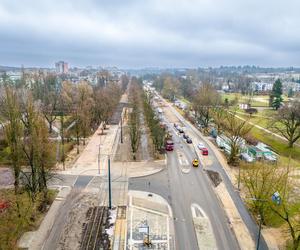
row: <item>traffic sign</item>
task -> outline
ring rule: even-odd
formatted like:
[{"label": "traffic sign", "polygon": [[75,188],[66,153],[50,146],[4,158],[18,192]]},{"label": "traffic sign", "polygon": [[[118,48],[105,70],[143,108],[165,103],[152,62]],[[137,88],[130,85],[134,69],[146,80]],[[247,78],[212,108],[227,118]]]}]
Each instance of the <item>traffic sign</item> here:
[{"label": "traffic sign", "polygon": [[281,203],[281,199],[280,195],[278,191],[276,191],[272,196],[272,201],[278,205],[282,204]]}]

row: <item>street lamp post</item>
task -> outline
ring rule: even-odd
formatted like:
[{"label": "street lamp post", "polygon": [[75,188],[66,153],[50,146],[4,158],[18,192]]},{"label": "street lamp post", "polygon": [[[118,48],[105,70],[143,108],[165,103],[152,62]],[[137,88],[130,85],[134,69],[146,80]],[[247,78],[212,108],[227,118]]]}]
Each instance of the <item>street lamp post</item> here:
[{"label": "street lamp post", "polygon": [[240,192],[240,188],[241,176],[241,168],[239,163],[238,174],[238,189]]},{"label": "street lamp post", "polygon": [[123,112],[122,110],[121,117],[121,130],[120,135],[121,133],[121,143],[123,143],[123,123],[122,125],[123,121],[122,123],[123,117]]},{"label": "street lamp post", "polygon": [[111,178],[110,163],[110,155],[108,155],[108,174],[109,190],[109,209],[113,208],[112,207],[112,203],[111,205],[112,202],[111,191]]},{"label": "street lamp post", "polygon": [[100,154],[101,140],[101,134],[99,134],[99,142],[98,157],[98,173],[100,176]]},{"label": "street lamp post", "polygon": [[261,234],[262,220],[262,216],[260,213],[258,217],[259,221],[259,228],[257,240],[257,246],[256,250],[259,250],[260,240]]},{"label": "street lamp post", "polygon": [[[256,250],[259,250],[261,234],[262,225],[263,217],[263,212],[261,206],[259,209],[259,213],[258,217],[259,221],[259,229],[257,239]],[[272,196],[272,200],[276,205],[280,205],[281,203],[281,198],[279,193],[277,190]],[[250,198],[250,200],[261,202],[267,202],[269,201],[264,199]]]}]

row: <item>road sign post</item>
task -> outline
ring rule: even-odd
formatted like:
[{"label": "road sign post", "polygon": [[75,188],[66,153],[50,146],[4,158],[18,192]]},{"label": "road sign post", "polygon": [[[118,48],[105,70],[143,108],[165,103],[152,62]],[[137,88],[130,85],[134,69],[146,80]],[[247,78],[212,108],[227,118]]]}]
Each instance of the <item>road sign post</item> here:
[{"label": "road sign post", "polygon": [[281,203],[281,197],[278,191],[276,191],[272,196],[272,200],[276,205],[280,205]]}]

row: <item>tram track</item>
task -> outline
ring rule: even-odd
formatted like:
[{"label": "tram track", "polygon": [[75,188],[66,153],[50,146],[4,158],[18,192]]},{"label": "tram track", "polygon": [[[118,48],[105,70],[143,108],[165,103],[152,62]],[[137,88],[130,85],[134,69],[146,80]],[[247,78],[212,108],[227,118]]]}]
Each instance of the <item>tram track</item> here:
[{"label": "tram track", "polygon": [[84,231],[85,232],[83,238],[80,249],[83,250],[109,249],[109,241],[108,236],[105,232],[106,226],[107,228],[108,212],[108,208],[104,206],[99,206],[95,207],[92,207],[89,209],[90,215],[89,221],[86,225]]},{"label": "tram track", "polygon": [[110,243],[108,235],[105,231],[109,226],[109,221],[108,223],[109,215],[109,210],[107,206],[105,206],[105,202],[107,197],[107,193],[104,186],[103,188],[104,182],[100,190],[100,201],[99,206],[90,207],[87,212],[87,222],[84,224],[83,229],[82,242],[81,240],[80,250],[87,250],[110,249]]}]

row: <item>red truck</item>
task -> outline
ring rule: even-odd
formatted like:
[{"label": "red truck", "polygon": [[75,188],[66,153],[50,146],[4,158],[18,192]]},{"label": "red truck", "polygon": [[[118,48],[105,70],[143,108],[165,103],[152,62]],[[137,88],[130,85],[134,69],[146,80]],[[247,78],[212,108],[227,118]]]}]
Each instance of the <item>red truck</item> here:
[{"label": "red truck", "polygon": [[167,140],[165,144],[165,147],[167,151],[173,151],[174,147],[174,142],[171,140]]}]

